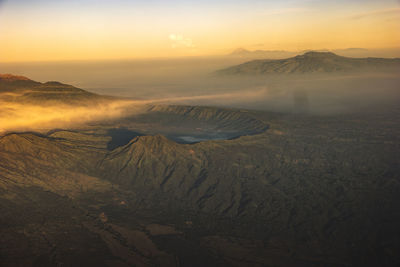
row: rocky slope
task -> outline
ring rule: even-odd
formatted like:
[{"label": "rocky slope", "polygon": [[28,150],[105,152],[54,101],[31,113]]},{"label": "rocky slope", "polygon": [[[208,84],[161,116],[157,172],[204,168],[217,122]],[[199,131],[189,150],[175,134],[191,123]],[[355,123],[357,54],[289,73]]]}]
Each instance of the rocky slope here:
[{"label": "rocky slope", "polygon": [[251,115],[245,110],[240,110],[221,108],[210,107],[190,106],[162,105],[154,105],[149,107],[147,111],[150,116],[153,115],[159,118],[160,122],[170,125],[176,124],[176,122],[180,122],[181,126],[195,122],[199,122],[208,125],[215,125],[215,130],[217,131],[225,129],[230,129],[242,134],[239,135],[253,134],[262,133],[268,129],[268,123]]},{"label": "rocky slope", "polygon": [[[285,124],[278,115],[252,115],[270,122],[271,128],[262,134],[242,137],[234,140],[200,142],[196,144],[178,144],[160,135],[134,137],[128,144],[107,151],[108,137],[93,129],[87,132],[56,131],[47,135],[28,133],[10,134],[0,139],[0,193],[2,214],[2,253],[13,255],[6,247],[6,240],[25,240],[39,245],[36,252],[21,252],[19,248],[14,248],[15,258],[22,253],[37,263],[52,256],[53,263],[68,262],[83,263],[83,255],[88,255],[90,264],[95,264],[97,257],[103,261],[137,263],[148,266],[171,254],[178,255],[182,266],[192,266],[198,261],[211,266],[226,265],[239,266],[244,264],[248,266],[273,264],[279,266],[306,266],[310,264],[332,266],[351,264],[376,265],[385,257],[391,266],[395,261],[397,226],[400,218],[398,193],[400,189],[398,177],[398,127],[394,124],[385,131],[373,132],[389,122],[378,117],[363,125],[358,118],[313,118],[313,130],[306,127],[311,119],[285,118]],[[151,223],[172,225],[188,235],[185,239],[176,234],[164,238],[152,236],[140,227]],[[137,241],[141,238],[155,242],[169,253],[157,252],[154,257],[140,250]],[[96,242],[96,246],[83,247],[76,242],[78,237],[83,242]],[[204,251],[198,257],[182,247],[193,246],[193,242],[199,245],[192,247],[192,251]],[[24,207],[35,211],[37,215],[29,213],[17,218]],[[222,263],[202,249],[211,250],[220,255]],[[70,232],[69,236],[61,237],[60,232]],[[22,226],[9,225],[13,221]],[[18,235],[22,228],[26,234]],[[256,247],[258,252],[249,253]],[[74,247],[69,253],[68,246]]]},{"label": "rocky slope", "polygon": [[[328,116],[294,115],[205,107],[150,105],[145,113],[116,120],[99,121],[77,129],[54,130],[46,133],[22,132],[9,133],[0,138],[0,266],[228,266],[398,266],[400,207],[399,153],[400,115],[399,108],[379,113]],[[178,143],[156,132],[170,133],[184,126],[194,131],[235,131],[241,135],[231,140],[211,140],[189,144]],[[122,135],[115,134],[116,130],[132,131],[137,128],[146,130],[142,134],[129,137],[127,142],[117,142]]]}]

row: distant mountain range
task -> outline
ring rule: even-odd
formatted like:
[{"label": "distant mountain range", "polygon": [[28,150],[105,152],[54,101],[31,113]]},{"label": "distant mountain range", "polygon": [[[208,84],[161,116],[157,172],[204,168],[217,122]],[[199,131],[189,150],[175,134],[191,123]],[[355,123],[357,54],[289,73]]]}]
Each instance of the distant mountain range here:
[{"label": "distant mountain range", "polygon": [[383,70],[389,68],[400,68],[400,59],[368,58],[351,58],[337,55],[331,52],[307,52],[307,53],[286,59],[272,60],[255,60],[231,67],[218,71],[219,74],[228,75],[252,75],[275,74],[304,73],[326,73],[350,71],[356,71],[369,69],[372,70]]},{"label": "distant mountain range", "polygon": [[67,104],[81,104],[86,101],[90,100],[91,102],[96,101],[109,99],[111,97],[102,96],[65,84],[59,82],[51,81],[43,83],[32,80],[26,77],[9,74],[0,74],[0,99],[11,102],[16,101],[20,102],[39,103],[48,102],[48,101]]},{"label": "distant mountain range", "polygon": [[257,50],[251,51],[243,48],[239,48],[235,50],[228,56],[234,57],[247,58],[255,58],[262,59],[260,58],[277,59],[284,58],[294,56],[299,54],[298,52],[294,52],[282,50]]},{"label": "distant mountain range", "polygon": [[372,51],[364,48],[354,48],[338,49],[330,50],[326,49],[316,50],[289,51],[285,50],[249,50],[242,48],[237,48],[227,56],[234,57],[246,58],[261,59],[281,59],[303,54],[309,52],[331,52],[342,56],[357,57],[367,57],[371,55]]}]

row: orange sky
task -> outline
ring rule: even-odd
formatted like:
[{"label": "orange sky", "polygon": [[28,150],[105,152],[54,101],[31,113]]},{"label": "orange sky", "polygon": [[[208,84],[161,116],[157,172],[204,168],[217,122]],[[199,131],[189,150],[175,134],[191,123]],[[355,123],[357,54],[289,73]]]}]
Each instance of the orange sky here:
[{"label": "orange sky", "polygon": [[200,5],[190,1],[171,0],[170,5],[158,0],[149,0],[147,4],[120,0],[112,1],[95,1],[91,0],[77,1],[21,0],[18,5],[15,1],[0,1],[0,62],[21,61],[73,60],[87,60],[192,56],[223,55],[239,47],[250,49],[281,50],[336,49],[353,47],[372,48],[389,48],[400,47],[400,5],[398,1],[383,0],[379,1],[340,0],[335,4],[328,4],[323,0],[283,1],[259,1],[255,0],[243,1],[206,1]]}]

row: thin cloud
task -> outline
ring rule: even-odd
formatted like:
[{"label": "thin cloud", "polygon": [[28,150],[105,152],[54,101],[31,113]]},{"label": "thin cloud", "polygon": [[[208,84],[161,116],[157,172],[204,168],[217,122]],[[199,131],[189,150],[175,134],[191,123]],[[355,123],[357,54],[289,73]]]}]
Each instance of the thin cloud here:
[{"label": "thin cloud", "polygon": [[376,10],[368,12],[358,14],[350,17],[350,18],[355,20],[362,19],[370,17],[374,17],[385,16],[395,15],[399,16],[400,14],[400,8],[389,8],[391,9]]},{"label": "thin cloud", "polygon": [[127,113],[141,113],[143,106],[138,105],[136,102],[128,100],[114,101],[109,103],[105,103],[100,106],[82,106],[74,107],[66,105],[42,105],[15,103],[2,100],[6,96],[0,93],[0,136],[9,131],[31,130],[38,131],[43,131],[55,128],[72,127],[79,126],[91,121],[107,119],[112,119],[120,117]]},{"label": "thin cloud", "polygon": [[264,88],[256,88],[256,89],[238,92],[227,93],[215,94],[200,95],[194,96],[180,96],[155,99],[150,100],[141,102],[141,104],[156,103],[177,103],[186,101],[207,100],[216,100],[228,102],[233,101],[237,101],[239,100],[244,101],[258,99],[263,96],[264,96],[268,93],[268,89],[263,87]]},{"label": "thin cloud", "polygon": [[141,114],[140,113],[146,112],[146,104],[174,104],[198,102],[211,103],[214,101],[219,104],[224,103],[230,103],[239,101],[244,102],[262,98],[268,93],[267,89],[263,87],[243,92],[239,92],[203,95],[191,96],[174,96],[162,98],[145,100],[118,100],[108,103],[104,103],[101,107],[97,106],[82,106],[74,107],[66,105],[49,105],[43,106],[41,105],[16,103],[5,101],[11,94],[5,93],[0,94],[0,136],[8,132],[15,131],[47,131],[54,128],[77,127],[93,121],[121,118],[127,115]]},{"label": "thin cloud", "polygon": [[194,48],[195,46],[191,38],[184,37],[183,35],[179,34],[170,34],[169,37],[169,39],[171,43],[171,47],[174,48],[183,48],[181,47],[188,48]]}]

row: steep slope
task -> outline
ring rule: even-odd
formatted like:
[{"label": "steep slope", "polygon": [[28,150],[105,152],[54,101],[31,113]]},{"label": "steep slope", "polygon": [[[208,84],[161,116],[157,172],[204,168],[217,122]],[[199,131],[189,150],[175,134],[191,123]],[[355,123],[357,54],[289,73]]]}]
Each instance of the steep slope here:
[{"label": "steep slope", "polygon": [[110,178],[114,181],[118,181],[127,185],[147,185],[151,187],[156,186],[158,187],[166,184],[171,174],[175,173],[179,173],[183,176],[188,176],[192,175],[191,170],[200,164],[199,160],[194,156],[194,152],[188,145],[180,145],[160,135],[154,136],[142,136],[136,137],[128,144],[113,151],[108,154],[100,165],[100,169],[103,177]]},{"label": "steep slope", "polygon": [[[109,153],[99,165],[100,175],[105,179],[109,179],[125,188],[131,188],[135,193],[135,202],[139,202],[141,208],[153,208],[157,206],[176,212],[180,209],[199,210],[218,214],[231,213],[237,215],[241,200],[240,188],[242,182],[236,174],[238,165],[228,155],[223,161],[222,159],[227,151],[223,143],[205,142],[192,145],[178,144],[160,135],[154,136],[142,136],[134,138],[130,143]],[[242,162],[250,160],[247,156],[245,161],[242,157]]]},{"label": "steep slope", "polygon": [[91,176],[92,170],[102,156],[102,153],[95,147],[78,142],[72,143],[65,139],[49,137],[32,133],[21,133],[19,134],[9,134],[0,138],[0,188],[6,188],[17,185],[24,187],[28,187],[32,186],[37,187],[64,195],[74,196],[88,190],[97,190],[102,191],[107,189],[107,182]]},{"label": "steep slope", "polygon": [[[146,262],[142,266],[151,266],[152,254],[141,248],[140,244],[151,243],[144,227],[150,223],[164,224],[175,227],[184,235],[172,234],[153,238],[159,249],[164,249],[178,258],[177,266],[195,266],[199,258],[212,259],[207,253],[194,255],[194,251],[211,250],[215,258],[228,260],[229,264],[217,262],[200,266],[346,266],[350,265],[379,266],[383,258],[392,266],[396,266],[398,246],[399,198],[400,191],[398,145],[399,128],[398,119],[379,115],[372,117],[307,117],[257,113],[256,119],[270,122],[271,128],[259,135],[241,137],[234,140],[200,142],[196,144],[178,144],[160,135],[134,137],[128,144],[108,151],[104,128],[92,128],[86,132],[55,131],[47,135],[28,133],[9,134],[0,139],[0,236],[0,250],[13,263],[23,255],[35,262],[51,259],[57,263],[75,261],[75,266],[98,258],[112,260],[123,259],[130,264]],[[169,111],[205,118],[228,116],[228,111],[214,113],[211,108],[201,109],[185,107],[174,107]],[[234,112],[230,116],[240,116]],[[163,110],[169,107],[158,107]]]},{"label": "steep slope", "polygon": [[330,52],[308,52],[304,54],[287,59],[273,60],[255,60],[225,69],[219,71],[216,73],[223,75],[253,75],[276,74],[289,74],[320,73],[327,73],[351,71],[370,70],[383,70],[393,68],[400,69],[400,59],[367,58],[350,58],[339,56]]},{"label": "steep slope", "polygon": [[[194,225],[204,223],[208,229],[215,227],[223,234],[233,230],[241,234],[263,239],[272,250],[283,251],[294,250],[297,254],[284,257],[297,258],[290,266],[326,265],[331,266],[344,265],[355,262],[373,266],[380,261],[378,254],[367,252],[378,244],[383,245],[378,231],[398,233],[396,223],[400,218],[399,212],[394,210],[400,203],[396,195],[400,189],[400,182],[396,175],[398,168],[397,145],[382,140],[393,140],[394,132],[398,132],[398,127],[389,131],[376,133],[363,127],[354,128],[354,123],[359,123],[357,118],[343,122],[343,118],[332,120],[326,118],[316,119],[311,130],[308,122],[295,118],[291,122],[299,127],[271,129],[260,135],[242,137],[232,141],[212,141],[189,145],[177,144],[161,136],[148,136],[136,137],[128,144],[108,153],[99,166],[100,176],[132,192],[129,200],[136,213],[146,209],[145,214],[160,214],[161,219],[167,217],[172,221],[184,224],[189,220]],[[388,249],[385,253],[382,249],[375,250],[388,256],[397,245],[394,236],[384,234]],[[278,260],[277,266],[288,266]],[[363,261],[368,258],[372,261]]]},{"label": "steep slope", "polygon": [[[103,266],[104,262],[112,266],[158,266],[167,259],[171,266],[379,266],[386,261],[390,267],[398,264],[400,207],[399,152],[399,110],[382,114],[331,116],[292,115],[208,107],[150,105],[144,112],[118,120],[108,120],[88,124],[78,130],[55,130],[45,134],[26,133],[10,133],[0,138],[0,264],[35,266]],[[243,135],[232,140],[216,140],[186,144],[179,144],[157,133],[171,133],[183,127],[200,132],[233,132]],[[109,130],[128,130],[129,139],[114,146],[108,146],[118,135]],[[53,82],[32,87],[47,87],[58,92],[76,89]],[[154,236],[148,225],[168,231],[160,236]],[[147,130],[140,136],[131,136],[135,128]]]}]

